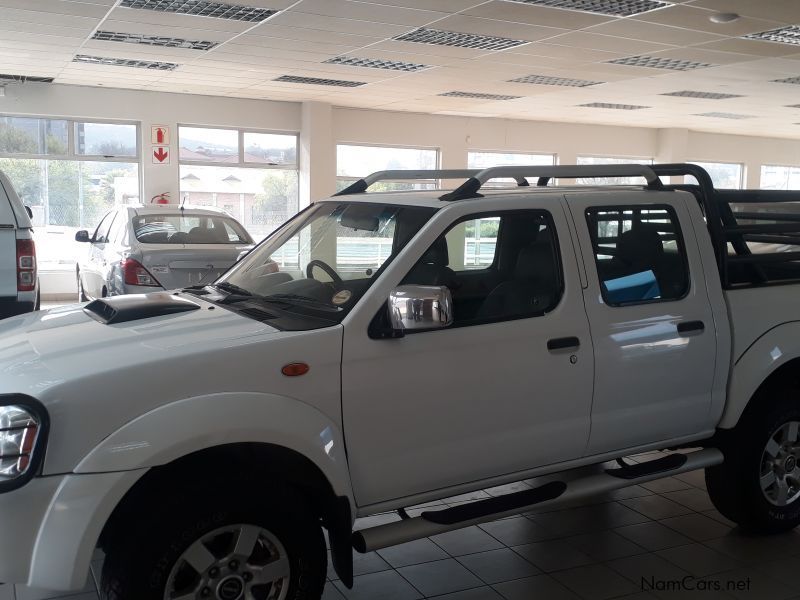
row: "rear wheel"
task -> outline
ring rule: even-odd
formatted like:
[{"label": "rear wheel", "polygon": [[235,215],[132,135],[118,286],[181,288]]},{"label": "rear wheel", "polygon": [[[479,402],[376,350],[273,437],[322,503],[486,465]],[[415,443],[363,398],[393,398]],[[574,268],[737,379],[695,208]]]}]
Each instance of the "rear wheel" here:
[{"label": "rear wheel", "polygon": [[[710,497],[717,508],[724,516],[740,525],[744,530],[756,533],[776,533],[793,529],[800,524],[800,415],[795,390],[772,390],[777,397],[767,398],[768,393],[762,393],[752,400],[769,407],[743,417],[724,445],[725,463],[706,469],[706,481]],[[766,403],[772,399],[771,407]]]}]

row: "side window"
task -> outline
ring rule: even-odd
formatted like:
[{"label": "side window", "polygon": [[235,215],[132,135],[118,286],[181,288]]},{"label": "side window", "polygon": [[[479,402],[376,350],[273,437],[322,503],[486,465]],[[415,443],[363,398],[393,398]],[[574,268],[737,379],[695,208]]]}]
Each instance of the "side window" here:
[{"label": "side window", "polygon": [[684,245],[677,216],[671,207],[664,205],[648,205],[650,206],[594,207],[587,209],[586,214],[603,298],[609,306],[618,306],[650,302],[677,300],[685,296],[689,288],[689,277]]},{"label": "side window", "polygon": [[402,284],[445,286],[449,288],[453,297],[454,325],[461,326],[530,317],[541,316],[550,311],[559,303],[563,292],[563,278],[556,236],[550,214],[540,210],[526,210],[473,215],[456,222],[434,242],[403,280]]},{"label": "side window", "polygon": [[125,217],[127,216],[127,212],[122,212],[118,214],[109,230],[108,237],[108,241],[115,244],[120,244],[122,241],[124,231],[127,220]]},{"label": "side window", "polygon": [[92,241],[94,243],[106,243],[108,239],[109,230],[115,215],[115,212],[110,212],[102,219],[95,232]]}]

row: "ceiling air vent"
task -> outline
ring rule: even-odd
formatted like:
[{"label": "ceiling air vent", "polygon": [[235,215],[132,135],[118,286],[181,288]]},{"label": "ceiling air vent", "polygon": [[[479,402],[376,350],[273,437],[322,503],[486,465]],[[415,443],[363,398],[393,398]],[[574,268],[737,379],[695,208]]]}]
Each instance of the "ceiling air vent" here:
[{"label": "ceiling air vent", "polygon": [[712,118],[719,118],[737,120],[754,118],[754,115],[746,115],[733,113],[719,112],[709,112],[707,113],[702,113],[694,115],[695,116],[707,117]]},{"label": "ceiling air vent", "polygon": [[119,6],[126,8],[150,10],[162,12],[183,14],[249,22],[260,22],[277,13],[278,10],[230,4],[205,0],[122,0]]},{"label": "ceiling air vent", "polygon": [[509,0],[515,2],[571,10],[621,17],[627,17],[670,6],[671,2],[652,0]]},{"label": "ceiling air vent", "polygon": [[784,79],[771,80],[771,82],[776,82],[780,83],[800,85],[800,76],[795,76],[797,77],[783,78]]},{"label": "ceiling air vent", "polygon": [[612,64],[670,70],[683,71],[716,66],[712,64],[676,59],[647,56],[634,56],[624,58],[611,60],[605,62]]},{"label": "ceiling air vent", "polygon": [[430,68],[430,65],[380,59],[364,58],[343,56],[339,56],[323,61],[325,63],[361,67],[374,68],[410,72],[414,72]]},{"label": "ceiling air vent", "polygon": [[751,39],[772,42],[796,45],[800,45],[800,26],[796,25],[790,25],[783,27],[763,32],[748,34],[743,36],[744,39]]},{"label": "ceiling air vent", "polygon": [[139,60],[112,58],[87,55],[77,55],[73,58],[73,62],[99,65],[127,67],[166,71],[171,71],[176,69],[179,65],[175,63],[154,61]]},{"label": "ceiling air vent", "polygon": [[574,87],[585,87],[602,84],[606,82],[555,77],[540,75],[531,75],[509,80],[509,82],[524,83],[543,85]]},{"label": "ceiling air vent", "polygon": [[92,37],[92,39],[103,41],[121,42],[163,47],[178,48],[207,51],[212,49],[217,46],[220,42],[190,40],[169,37],[124,33],[105,31],[97,31]]},{"label": "ceiling air vent", "polygon": [[0,74],[0,81],[4,82],[23,83],[29,82],[44,83],[52,83],[55,79],[52,77],[45,77],[33,76],[10,74]]},{"label": "ceiling air vent", "polygon": [[[786,105],[786,107],[791,108],[800,108],[800,104],[796,104],[792,105]],[[1,75],[0,78],[2,77]]]},{"label": "ceiling air vent", "polygon": [[366,82],[339,80],[307,77],[287,75],[283,75],[275,79],[272,81],[305,84],[326,86],[345,87],[357,87],[365,85]]},{"label": "ceiling air vent", "polygon": [[625,110],[636,110],[650,108],[649,106],[606,103],[595,102],[595,103],[582,104],[577,106],[581,107],[600,108],[604,109]]},{"label": "ceiling air vent", "polygon": [[448,97],[466,98],[490,100],[510,100],[522,98],[522,96],[504,95],[497,95],[493,94],[470,92],[454,91],[438,94],[439,96]]},{"label": "ceiling air vent", "polygon": [[707,92],[687,90],[678,91],[660,94],[665,96],[682,97],[718,100],[743,97],[742,95],[721,93]]},{"label": "ceiling air vent", "polygon": [[394,40],[436,45],[448,46],[484,50],[503,50],[531,43],[527,41],[505,38],[424,28],[420,28],[394,38]]}]

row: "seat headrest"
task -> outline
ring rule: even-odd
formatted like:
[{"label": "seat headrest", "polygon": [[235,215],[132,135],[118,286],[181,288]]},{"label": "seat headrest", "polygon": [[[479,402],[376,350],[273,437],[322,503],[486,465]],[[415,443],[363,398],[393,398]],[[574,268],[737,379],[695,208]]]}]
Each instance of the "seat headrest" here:
[{"label": "seat headrest", "polygon": [[536,243],[532,245],[524,248],[523,247],[518,256],[513,277],[517,280],[534,279],[542,281],[549,281],[553,279],[555,275],[555,267],[552,247],[550,243]]},{"label": "seat headrest", "polygon": [[445,266],[449,265],[449,253],[446,239],[442,237],[437,239],[421,258],[420,262],[424,264],[430,264],[440,266]]},{"label": "seat headrest", "polygon": [[617,243],[617,257],[630,266],[651,265],[660,259],[663,254],[663,245],[660,234],[654,229],[646,227],[638,227],[620,234]]}]

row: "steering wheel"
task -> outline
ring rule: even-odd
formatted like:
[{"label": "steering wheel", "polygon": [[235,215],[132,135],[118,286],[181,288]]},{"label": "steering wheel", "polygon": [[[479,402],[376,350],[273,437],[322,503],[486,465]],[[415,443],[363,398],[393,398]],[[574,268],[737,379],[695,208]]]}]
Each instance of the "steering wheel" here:
[{"label": "steering wheel", "polygon": [[306,270],[306,274],[309,279],[313,279],[313,268],[318,267],[331,277],[333,283],[337,284],[342,283],[342,279],[336,271],[328,264],[321,260],[313,259],[307,265]]}]

